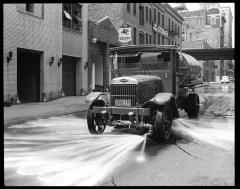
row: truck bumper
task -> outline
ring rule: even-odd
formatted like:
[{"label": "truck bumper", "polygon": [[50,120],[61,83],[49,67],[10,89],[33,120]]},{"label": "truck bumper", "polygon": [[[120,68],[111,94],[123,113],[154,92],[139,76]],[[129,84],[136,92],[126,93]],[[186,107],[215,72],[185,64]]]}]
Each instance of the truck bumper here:
[{"label": "truck bumper", "polygon": [[150,108],[144,108],[128,107],[114,107],[116,106],[110,107],[105,107],[93,106],[93,110],[92,108],[93,113],[104,113],[102,112],[106,113],[111,114],[126,115],[130,113],[131,112],[136,115],[143,116],[149,116],[150,114]]}]

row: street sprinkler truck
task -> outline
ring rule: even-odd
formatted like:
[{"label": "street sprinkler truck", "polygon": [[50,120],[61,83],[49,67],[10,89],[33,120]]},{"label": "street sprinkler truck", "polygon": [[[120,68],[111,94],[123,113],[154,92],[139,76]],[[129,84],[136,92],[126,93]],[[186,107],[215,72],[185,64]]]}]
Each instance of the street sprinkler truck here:
[{"label": "street sprinkler truck", "polygon": [[165,142],[171,137],[171,127],[173,119],[179,118],[178,108],[184,109],[189,118],[197,118],[199,113],[199,95],[194,90],[195,86],[202,83],[200,79],[201,68],[199,62],[194,58],[188,54],[182,53],[180,49],[172,45],[142,45],[140,46],[133,45],[129,46],[114,47],[110,49],[110,62],[109,66],[112,79],[110,83],[109,91],[103,92],[92,92],[86,96],[85,101],[90,104],[87,117],[87,123],[90,134],[102,134],[107,126],[113,127],[116,129],[125,129],[137,131],[138,134],[148,134],[158,140]]}]

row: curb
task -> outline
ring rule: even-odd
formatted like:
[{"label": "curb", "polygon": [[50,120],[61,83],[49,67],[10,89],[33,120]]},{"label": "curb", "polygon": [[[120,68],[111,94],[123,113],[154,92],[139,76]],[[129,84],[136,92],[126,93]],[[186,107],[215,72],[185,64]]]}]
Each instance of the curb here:
[{"label": "curb", "polygon": [[22,124],[28,121],[31,121],[39,119],[46,119],[50,117],[54,117],[66,115],[77,113],[89,111],[86,109],[84,110],[77,110],[66,112],[54,114],[45,115],[33,117],[29,117],[24,119],[12,120],[10,120],[6,122],[4,122],[4,127],[9,127],[13,125],[20,124]]}]

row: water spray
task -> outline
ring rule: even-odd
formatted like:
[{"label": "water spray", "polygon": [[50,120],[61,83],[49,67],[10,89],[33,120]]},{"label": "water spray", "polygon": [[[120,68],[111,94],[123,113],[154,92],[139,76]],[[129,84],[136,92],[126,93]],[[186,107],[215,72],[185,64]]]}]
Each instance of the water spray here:
[{"label": "water spray", "polygon": [[146,161],[145,152],[144,154],[145,151],[147,138],[149,134],[150,135],[152,133],[147,133],[142,136],[145,138],[143,142],[140,154],[136,159],[136,161],[141,163],[142,162]]}]

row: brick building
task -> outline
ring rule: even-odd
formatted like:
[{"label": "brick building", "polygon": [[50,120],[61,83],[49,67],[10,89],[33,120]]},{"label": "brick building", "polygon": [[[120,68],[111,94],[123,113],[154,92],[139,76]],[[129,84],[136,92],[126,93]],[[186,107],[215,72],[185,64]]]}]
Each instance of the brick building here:
[{"label": "brick building", "polygon": [[[127,25],[131,27],[131,32],[132,40],[128,44],[134,45],[143,44],[154,44],[175,45],[181,48],[181,31],[183,19],[173,8],[166,3],[89,3],[88,14],[89,12],[89,19],[95,22],[99,21],[107,16],[111,21],[113,25],[117,30],[123,26],[123,25]],[[117,38],[118,40],[118,34],[113,32],[108,34],[109,39],[109,43],[120,45],[113,41]],[[104,70],[101,78],[105,75],[104,73],[108,73],[109,70]],[[104,69],[106,69],[110,66],[104,66]],[[104,82],[104,87],[108,83]],[[116,38],[113,40],[109,38]],[[90,62],[90,68],[92,63]],[[115,35],[117,36],[112,36],[112,34]],[[92,74],[91,70],[89,73]],[[104,79],[105,81],[108,79]]]},{"label": "brick building", "polygon": [[[221,13],[225,15],[224,16],[226,21],[224,24],[224,48],[232,48],[232,22],[233,18],[230,7],[221,7],[220,10]],[[225,71],[224,74],[227,75],[233,76],[234,75],[233,68],[233,61],[231,60],[225,60],[224,62],[224,66],[223,70]]]},{"label": "brick building", "polygon": [[[188,42],[201,40],[205,40],[209,45],[212,48],[223,48],[224,46],[224,33],[225,23],[226,21],[224,16],[220,11],[219,7],[216,7],[216,5],[208,6],[203,6],[203,3],[202,5],[202,9],[194,11],[189,11],[186,9],[177,11],[179,12],[179,13],[184,19],[183,27],[182,32],[182,40]],[[224,70],[224,60],[215,60],[215,81],[219,81],[221,77],[221,75],[225,75],[226,73]],[[188,47],[184,46],[183,45],[183,49]]]},{"label": "brick building", "polygon": [[[71,73],[74,73],[76,78],[74,81],[75,89],[75,95],[80,94],[81,89],[87,91],[87,85],[85,85],[85,75],[83,67],[84,63],[87,59],[84,55],[86,50],[83,46],[83,43],[87,43],[87,5],[80,6],[80,21],[77,22],[75,19],[71,19],[70,26],[62,25],[66,15],[71,17],[76,12],[64,13],[62,4],[24,4],[4,4],[3,11],[4,20],[3,25],[3,38],[4,46],[3,50],[4,56],[3,66],[4,70],[4,101],[11,101],[14,103],[19,99],[21,103],[28,102],[34,102],[45,101],[61,97],[63,93],[64,83],[69,83],[68,79],[73,81]],[[76,70],[72,71],[73,69],[66,65],[69,61],[72,62],[76,61]],[[81,18],[84,18],[80,24]],[[64,91],[66,94],[69,91]],[[70,5],[71,11],[73,10]],[[84,32],[79,32],[80,30]]]}]

